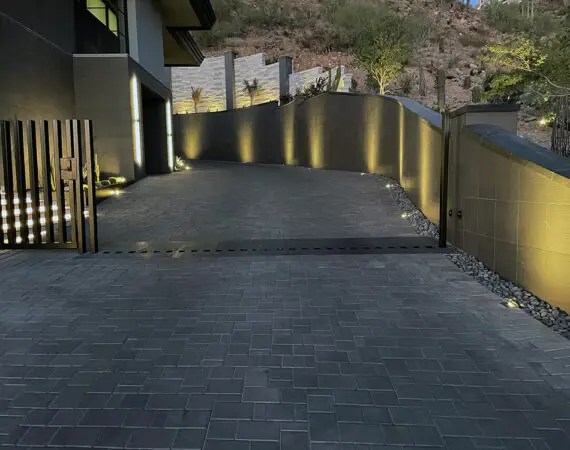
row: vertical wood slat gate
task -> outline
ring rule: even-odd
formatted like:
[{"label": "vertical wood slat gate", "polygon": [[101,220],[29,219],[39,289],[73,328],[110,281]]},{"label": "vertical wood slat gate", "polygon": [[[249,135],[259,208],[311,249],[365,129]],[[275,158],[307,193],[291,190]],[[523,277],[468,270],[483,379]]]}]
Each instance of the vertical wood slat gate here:
[{"label": "vertical wood slat gate", "polygon": [[93,132],[91,120],[42,121],[0,121],[0,249],[76,249],[81,253],[98,251],[96,206],[95,200]]}]

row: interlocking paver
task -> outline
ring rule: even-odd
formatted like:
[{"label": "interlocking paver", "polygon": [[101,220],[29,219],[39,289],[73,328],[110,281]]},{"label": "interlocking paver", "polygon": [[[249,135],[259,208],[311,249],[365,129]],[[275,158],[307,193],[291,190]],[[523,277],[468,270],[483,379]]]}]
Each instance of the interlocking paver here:
[{"label": "interlocking paver", "polygon": [[[523,313],[499,306],[499,299],[457,269],[441,254],[222,257],[101,255],[81,257],[63,252],[20,253],[0,260],[0,448],[186,448],[206,450],[303,450],[518,449],[549,450],[570,448],[570,383],[561,366],[570,348],[568,342]],[[106,248],[142,241],[214,240],[266,238],[412,236],[413,232],[390,203],[389,193],[375,176],[281,168],[206,165],[188,173],[146,179],[100,207],[102,242]]]}]

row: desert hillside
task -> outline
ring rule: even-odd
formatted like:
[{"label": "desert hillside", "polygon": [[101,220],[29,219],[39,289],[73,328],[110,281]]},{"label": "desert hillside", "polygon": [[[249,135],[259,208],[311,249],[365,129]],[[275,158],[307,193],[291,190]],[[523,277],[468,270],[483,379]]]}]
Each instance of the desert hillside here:
[{"label": "desert hillside", "polygon": [[[437,105],[436,72],[444,70],[446,75],[445,93],[447,105],[454,108],[480,99],[494,70],[481,60],[487,46],[503,42],[523,33],[545,37],[553,34],[565,16],[565,0],[523,0],[517,4],[506,4],[497,0],[479,10],[455,0],[212,0],[219,20],[211,32],[195,32],[195,37],[207,56],[216,56],[233,49],[239,57],[264,52],[269,62],[283,55],[293,56],[294,70],[299,71],[317,66],[330,67],[341,64],[354,74],[357,91],[375,91],[375,86],[355,57],[350,38],[359,27],[364,27],[377,12],[385,11],[403,18],[415,37],[413,50],[404,62],[402,72],[389,83],[389,93],[412,97],[430,107]],[[541,112],[532,108],[522,107],[520,132],[545,146],[549,146],[549,129],[538,125]],[[425,81],[423,90],[420,85],[420,70]]]}]

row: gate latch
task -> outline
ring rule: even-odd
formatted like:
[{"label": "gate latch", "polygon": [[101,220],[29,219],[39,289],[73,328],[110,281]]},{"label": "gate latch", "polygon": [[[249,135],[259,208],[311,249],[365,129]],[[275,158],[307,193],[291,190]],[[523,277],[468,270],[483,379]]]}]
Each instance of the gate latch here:
[{"label": "gate latch", "polygon": [[65,180],[74,180],[76,177],[76,162],[75,158],[60,158],[60,166],[61,178]]}]

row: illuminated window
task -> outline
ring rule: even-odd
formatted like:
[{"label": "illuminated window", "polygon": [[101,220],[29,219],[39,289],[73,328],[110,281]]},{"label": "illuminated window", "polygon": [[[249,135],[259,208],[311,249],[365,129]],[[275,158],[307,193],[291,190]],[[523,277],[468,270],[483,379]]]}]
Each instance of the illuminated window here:
[{"label": "illuminated window", "polygon": [[108,26],[111,31],[117,36],[118,36],[118,25],[117,16],[113,11],[109,9],[108,12]]},{"label": "illuminated window", "polygon": [[87,0],[87,8],[90,12],[93,15],[100,21],[107,26],[107,5],[101,0]]},{"label": "illuminated window", "polygon": [[119,23],[117,13],[120,12],[117,7],[116,2],[100,0],[86,0],[86,4],[88,11],[113,32],[117,37],[119,34]]}]

